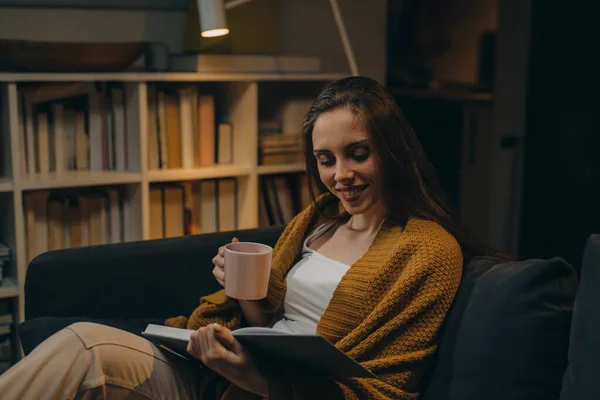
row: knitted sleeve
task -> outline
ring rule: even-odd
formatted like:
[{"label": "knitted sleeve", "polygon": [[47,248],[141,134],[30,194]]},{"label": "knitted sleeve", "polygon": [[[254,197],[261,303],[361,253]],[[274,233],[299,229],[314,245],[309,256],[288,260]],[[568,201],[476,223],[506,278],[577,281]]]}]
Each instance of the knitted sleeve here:
[{"label": "knitted sleeve", "polygon": [[364,330],[359,341],[353,343],[351,352],[360,363],[377,375],[380,379],[354,378],[339,382],[305,375],[289,366],[266,367],[265,371],[269,384],[269,400],[318,398],[337,399],[418,399],[423,374],[437,347],[438,333],[460,283],[462,272],[462,256],[458,244],[432,250],[428,243],[400,257],[405,260],[396,267],[401,270],[394,283],[374,306],[368,320],[378,322],[361,324],[358,329]]}]

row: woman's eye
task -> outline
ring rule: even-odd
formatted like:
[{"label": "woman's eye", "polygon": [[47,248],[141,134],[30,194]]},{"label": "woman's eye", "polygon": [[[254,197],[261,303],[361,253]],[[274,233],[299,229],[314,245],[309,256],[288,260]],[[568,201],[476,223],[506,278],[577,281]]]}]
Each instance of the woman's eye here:
[{"label": "woman's eye", "polygon": [[319,164],[322,166],[329,166],[333,165],[334,161],[333,159],[326,159],[322,160],[319,160]]},{"label": "woman's eye", "polygon": [[357,161],[363,161],[367,159],[369,157],[370,153],[369,151],[362,151],[354,153],[352,157]]}]

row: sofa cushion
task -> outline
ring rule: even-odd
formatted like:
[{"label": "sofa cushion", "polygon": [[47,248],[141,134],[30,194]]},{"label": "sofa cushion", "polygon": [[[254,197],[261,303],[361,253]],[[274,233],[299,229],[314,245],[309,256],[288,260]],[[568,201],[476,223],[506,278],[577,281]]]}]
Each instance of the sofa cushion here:
[{"label": "sofa cushion", "polygon": [[571,330],[569,352],[569,364],[565,373],[560,400],[593,400],[600,399],[600,380],[598,374],[598,360],[600,356],[600,290],[600,235],[593,235],[588,239],[585,249],[582,264],[580,286],[575,303]]},{"label": "sofa cushion", "polygon": [[567,354],[571,316],[578,284],[575,270],[561,258],[504,262],[488,258],[475,258],[465,266],[461,284],[446,322],[434,365],[427,379],[422,398],[426,400],[462,400],[466,399],[507,400],[542,400],[559,399],[562,377],[567,364]]},{"label": "sofa cushion", "polygon": [[71,324],[78,322],[94,322],[114,327],[141,336],[141,333],[149,323],[161,324],[165,321],[162,319],[105,319],[81,317],[40,317],[24,321],[18,327],[18,333],[23,349],[24,354],[27,355],[36,347],[47,338]]}]

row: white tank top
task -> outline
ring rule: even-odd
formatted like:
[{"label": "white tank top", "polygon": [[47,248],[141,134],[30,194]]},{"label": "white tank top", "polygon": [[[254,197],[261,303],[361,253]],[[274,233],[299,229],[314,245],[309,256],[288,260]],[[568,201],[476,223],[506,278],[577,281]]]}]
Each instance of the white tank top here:
[{"label": "white tank top", "polygon": [[286,277],[287,288],[283,303],[283,317],[273,324],[272,328],[292,333],[310,334],[315,333],[318,322],[327,307],[336,288],[350,266],[324,256],[308,247],[315,239],[324,233],[334,225],[335,221],[321,225],[310,234],[304,242],[301,259],[292,267]]}]

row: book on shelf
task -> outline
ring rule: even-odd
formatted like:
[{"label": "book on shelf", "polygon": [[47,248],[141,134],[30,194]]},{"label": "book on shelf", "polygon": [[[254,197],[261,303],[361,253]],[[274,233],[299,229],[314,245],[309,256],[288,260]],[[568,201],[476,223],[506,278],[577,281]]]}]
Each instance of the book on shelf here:
[{"label": "book on shelf", "polygon": [[11,324],[0,324],[0,337],[4,336],[5,335],[9,335],[11,332]]},{"label": "book on shelf", "polygon": [[[226,131],[227,122],[216,123],[214,95],[203,93],[196,87],[192,86],[181,87],[174,90],[167,90],[151,84],[148,89],[148,168],[153,169],[193,168],[211,166],[217,163],[232,163],[231,140],[231,129]],[[222,138],[224,142],[222,148],[217,153],[218,141]],[[223,156],[223,161],[217,158]]]},{"label": "book on shelf", "polygon": [[223,178],[215,180],[188,181],[180,183],[162,183],[152,184],[150,190],[150,238],[155,239],[221,231],[231,231],[237,229],[237,221],[238,195],[237,180],[233,178]]},{"label": "book on shelf", "polygon": [[303,121],[314,101],[314,98],[296,97],[298,98],[290,97],[284,100],[281,109],[281,130],[283,135],[294,135],[300,133]]},{"label": "book on shelf", "polygon": [[265,176],[261,177],[260,186],[259,211],[259,222],[261,227],[266,227],[276,225],[283,225],[288,223],[292,220],[294,216],[309,205],[308,190],[308,185],[305,174],[280,174],[282,175]]},{"label": "book on shelf", "polygon": [[288,121],[288,126],[299,126],[293,131],[288,130],[286,134],[282,129],[282,124],[276,120],[264,120],[259,123],[259,145],[258,150],[259,164],[264,165],[282,164],[299,163],[304,161],[302,135],[300,131],[300,122],[295,121],[295,125]]},{"label": "book on shelf", "polygon": [[112,85],[94,85],[90,83],[73,84],[72,83],[25,86],[20,88],[20,117],[18,123],[20,143],[23,153],[21,168],[27,176],[37,173],[45,174],[52,172],[59,174],[69,171],[89,170],[94,171],[126,171],[129,167],[128,152],[129,134],[127,124],[127,107],[124,87]]},{"label": "book on shelf", "polygon": [[122,242],[125,237],[124,217],[129,206],[123,202],[123,195],[119,188],[113,187],[98,188],[92,187],[73,190],[43,191],[28,192],[23,195],[27,258],[29,262],[36,256],[47,251],[91,245],[96,245]]},{"label": "book on shelf", "polygon": [[229,164],[233,163],[233,128],[231,123],[225,123],[227,122],[218,124],[217,145],[217,160],[218,164]]},{"label": "book on shelf", "polygon": [[[310,373],[331,378],[342,378],[355,377],[378,378],[373,373],[318,334],[295,334],[270,328],[252,327],[247,327],[232,331],[232,335],[254,356],[261,359],[304,368]],[[193,358],[186,350],[193,330],[174,328],[150,323],[142,333],[145,337],[163,347],[185,358]]]},{"label": "book on shelf", "polygon": [[237,180],[233,179],[219,179],[217,182],[217,204],[218,226],[218,231],[224,232],[225,231],[234,231],[237,227],[236,217],[237,215]]},{"label": "book on shelf", "polygon": [[10,257],[10,248],[5,244],[1,242],[0,243],[0,262],[3,261],[8,261]]},{"label": "book on shelf", "polygon": [[183,236],[185,233],[184,215],[186,202],[185,195],[185,190],[182,184],[178,183],[165,183],[161,184],[155,184],[150,187],[150,225],[151,239]]},{"label": "book on shelf", "polygon": [[0,341],[5,335],[9,335],[12,331],[12,326],[14,322],[14,318],[10,309],[9,305],[9,301],[6,299],[2,299],[0,302]]}]

